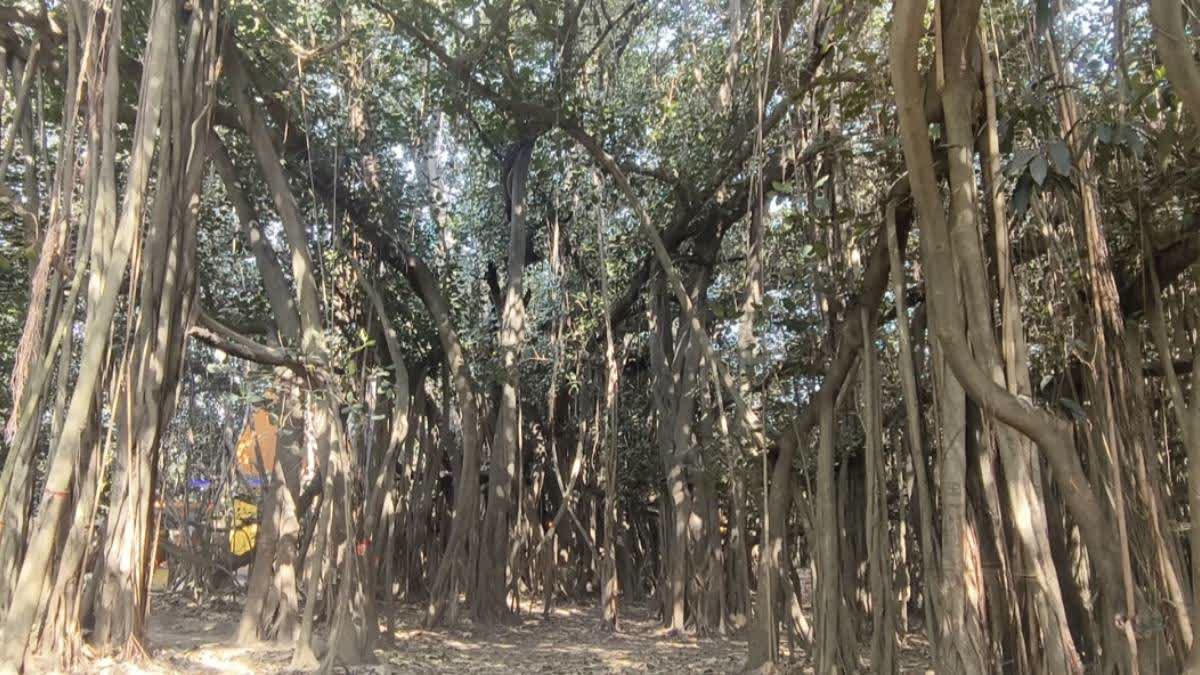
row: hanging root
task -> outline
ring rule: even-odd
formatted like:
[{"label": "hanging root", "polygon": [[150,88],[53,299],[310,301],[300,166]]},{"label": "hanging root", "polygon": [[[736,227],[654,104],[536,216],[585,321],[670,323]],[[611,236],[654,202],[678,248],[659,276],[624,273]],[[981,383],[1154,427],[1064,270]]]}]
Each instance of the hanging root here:
[{"label": "hanging root", "polygon": [[42,347],[42,325],[47,297],[47,288],[51,267],[59,259],[58,234],[58,226],[56,222],[45,235],[41,253],[31,281],[31,287],[29,307],[14,360],[9,384],[13,403],[12,410],[4,430],[4,435],[7,441],[11,442],[15,436],[21,409],[20,405],[29,371],[36,354],[40,352]]}]

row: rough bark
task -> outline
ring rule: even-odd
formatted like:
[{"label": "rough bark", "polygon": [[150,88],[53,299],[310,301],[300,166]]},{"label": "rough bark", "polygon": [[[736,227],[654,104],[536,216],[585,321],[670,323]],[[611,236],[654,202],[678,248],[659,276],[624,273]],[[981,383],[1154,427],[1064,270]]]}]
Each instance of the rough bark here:
[{"label": "rough bark", "polygon": [[[1112,588],[1120,588],[1119,554],[1109,536],[1111,530],[1099,501],[1087,480],[1075,450],[1072,428],[1069,423],[1035,407],[996,385],[970,354],[962,328],[962,318],[950,311],[938,312],[939,319],[931,322],[952,371],[984,411],[1029,437],[1039,446],[1053,469],[1055,480],[1072,515],[1078,524],[1102,584]],[[958,306],[951,298],[958,285],[943,261],[952,259],[944,212],[937,191],[928,131],[921,103],[921,82],[916,65],[916,47],[921,34],[922,6],[897,4],[892,29],[892,75],[901,121],[901,139],[913,186],[913,194],[921,220],[922,246],[931,305],[949,308]]]},{"label": "rough bark", "polygon": [[[157,2],[153,9],[145,61],[146,67],[141,89],[140,112],[131,147],[131,162],[120,207],[120,218],[96,225],[97,236],[111,237],[112,247],[99,286],[96,302],[85,326],[81,347],[79,371],[59,436],[53,441],[43,506],[33,527],[29,547],[17,578],[16,593],[9,608],[0,645],[0,671],[15,672],[21,667],[41,602],[41,592],[50,574],[52,557],[71,502],[69,491],[74,483],[95,393],[98,387],[124,275],[143,216],[149,178],[173,44],[174,8],[167,2]],[[108,18],[118,27],[120,7]],[[116,73],[110,71],[107,76],[110,87],[115,83]],[[106,198],[116,205],[115,195],[110,191]],[[113,127],[107,127],[105,133],[114,134]]]},{"label": "rough bark", "polygon": [[874,673],[898,673],[898,654],[895,598],[892,586],[892,551],[888,529],[888,502],[882,450],[883,433],[879,392],[881,386],[874,340],[870,329],[868,312],[861,308],[860,313],[864,334],[869,337],[864,347],[861,414],[865,433],[866,490],[867,504],[866,512],[867,558],[871,605],[871,665]]},{"label": "rough bark", "polygon": [[522,298],[527,236],[526,223],[526,186],[534,143],[532,139],[514,144],[504,163],[503,180],[509,226],[509,244],[507,274],[502,305],[498,344],[502,359],[503,377],[500,387],[500,399],[489,470],[488,497],[482,528],[476,595],[472,602],[474,617],[485,622],[497,621],[508,616],[506,575],[511,521],[515,507],[512,492],[518,454],[518,430],[519,362],[525,327],[525,304]]},{"label": "rough bark", "polygon": [[833,388],[823,387],[817,395],[817,405],[820,421],[820,435],[818,447],[816,513],[818,523],[816,553],[815,613],[816,621],[814,652],[815,672],[821,675],[850,672],[855,645],[843,643],[841,632],[845,609],[842,605],[841,588],[841,563],[837,506],[835,473],[836,427],[836,400]]},{"label": "rough bark", "polygon": [[934,527],[934,511],[931,487],[925,454],[925,440],[923,436],[912,342],[906,308],[904,270],[896,224],[895,204],[889,201],[886,206],[887,236],[892,282],[891,287],[896,304],[899,362],[909,448],[912,461],[919,517],[923,588],[923,605],[926,630],[932,645],[936,648],[936,611],[937,591],[940,587],[938,561],[940,554],[936,547],[937,536]]},{"label": "rough bark", "polygon": [[[1044,653],[1053,668],[1063,670],[1081,668],[1080,657],[1068,624],[1061,589],[1051,556],[1045,503],[1040,488],[1039,464],[1030,440],[1009,432],[998,439],[1003,463],[1011,517],[1025,560],[1036,572],[1030,577],[1034,587],[1033,615],[1040,628],[1030,634],[1040,634],[1046,648],[1041,649],[1028,642],[1029,657]],[[979,30],[980,51],[983,57],[984,100],[986,125],[981,142],[981,163],[987,189],[987,205],[994,233],[997,291],[1000,301],[1000,355],[990,358],[1002,361],[1004,377],[1000,377],[999,366],[994,366],[994,379],[1005,384],[1009,391],[1019,396],[1032,397],[1033,391],[1029,373],[1028,355],[1015,281],[1012,275],[1012,261],[1005,196],[1001,184],[1000,153],[994,79],[995,70],[987,44],[986,31]]]},{"label": "rough bark", "polygon": [[617,403],[621,370],[614,340],[611,317],[609,313],[608,255],[607,242],[604,229],[605,219],[600,217],[597,221],[597,236],[600,248],[601,277],[601,294],[604,305],[605,341],[605,374],[603,427],[600,433],[603,439],[603,472],[601,477],[605,492],[603,523],[604,534],[601,567],[601,590],[602,626],[608,630],[615,631],[619,629],[619,602],[620,586],[617,561],[617,531],[620,526],[617,498],[618,471],[617,454],[618,427],[619,423]]},{"label": "rough bark", "polygon": [[[362,613],[351,610],[362,606],[363,571],[361,559],[349,545],[338,561],[337,545],[341,538],[356,543],[360,523],[355,517],[351,502],[353,480],[357,473],[354,455],[345,441],[331,380],[316,372],[310,378],[310,413],[317,450],[318,467],[323,477],[321,509],[330,511],[327,522],[337,536],[326,534],[324,544],[329,550],[315,549],[307,564],[318,564],[324,558],[330,565],[330,580],[336,582],[325,585],[326,601],[336,604],[329,648],[322,666],[327,669],[336,660],[349,664],[369,660],[376,627],[364,625]],[[230,90],[240,119],[270,193],[287,241],[300,333],[299,347],[307,360],[322,365],[329,359],[323,333],[324,321],[315,270],[304,223],[272,138],[259,111],[251,104],[248,71],[228,39],[225,44]],[[295,665],[312,665],[315,659],[311,642],[313,613],[309,611],[316,600],[314,577],[309,577],[307,604],[293,658]]]}]

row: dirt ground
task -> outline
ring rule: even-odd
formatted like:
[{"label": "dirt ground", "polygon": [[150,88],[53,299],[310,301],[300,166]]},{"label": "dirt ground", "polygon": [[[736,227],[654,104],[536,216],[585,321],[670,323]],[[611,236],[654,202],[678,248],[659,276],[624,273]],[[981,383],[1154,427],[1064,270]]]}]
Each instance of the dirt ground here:
[{"label": "dirt ground", "polygon": [[[455,629],[430,631],[421,628],[421,608],[414,606],[399,607],[393,644],[377,644],[375,665],[338,669],[334,672],[366,673],[563,674],[610,673],[728,673],[738,671],[745,660],[746,642],[740,638],[719,636],[702,638],[667,636],[647,608],[626,607],[620,633],[612,634],[599,630],[598,607],[562,607],[545,620],[539,612],[524,616],[513,625],[494,628],[472,627],[467,621]],[[232,640],[239,614],[236,607],[199,607],[182,604],[158,605],[152,611],[149,636],[154,658],[139,664],[102,659],[88,664],[85,671],[118,675],[174,673],[247,675],[251,673],[288,674],[291,649],[264,645],[250,648],[234,646]]]},{"label": "dirt ground", "polygon": [[[547,619],[540,612],[524,615],[515,624],[494,628],[476,627],[465,621],[455,629],[429,631],[421,628],[421,607],[405,606],[397,608],[396,630],[391,644],[378,644],[375,653],[377,664],[335,669],[336,673],[373,674],[391,673],[520,674],[667,673],[710,674],[737,673],[743,667],[747,647],[743,636],[668,636],[649,609],[635,606],[623,608],[621,632],[614,634],[599,630],[598,607],[560,607]],[[234,603],[199,606],[180,600],[162,600],[152,608],[149,635],[152,658],[139,663],[98,658],[76,671],[109,675],[158,675],[168,673],[240,675],[289,673],[290,649],[268,645],[238,647],[232,641],[240,610]],[[902,654],[902,672],[924,673],[923,644],[906,644]],[[795,673],[812,672],[800,662],[779,671]],[[35,667],[34,672],[54,672]]]}]

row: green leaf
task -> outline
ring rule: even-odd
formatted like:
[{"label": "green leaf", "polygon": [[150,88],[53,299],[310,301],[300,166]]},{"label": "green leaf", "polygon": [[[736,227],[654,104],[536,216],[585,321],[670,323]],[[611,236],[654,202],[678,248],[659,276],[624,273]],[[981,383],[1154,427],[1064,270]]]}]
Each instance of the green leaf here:
[{"label": "green leaf", "polygon": [[1069,176],[1071,167],[1071,155],[1069,150],[1065,143],[1061,140],[1056,140],[1050,144],[1047,148],[1050,159],[1056,172],[1063,176]]},{"label": "green leaf", "polygon": [[1030,173],[1032,177],[1040,187],[1042,186],[1048,173],[1048,164],[1044,156],[1039,155],[1032,160],[1029,165]]},{"label": "green leaf", "polygon": [[791,194],[792,190],[792,186],[790,184],[779,181],[774,181],[772,184],[772,188],[774,192],[781,194]]},{"label": "green leaf", "polygon": [[1029,206],[1033,187],[1032,182],[1027,175],[1023,174],[1015,186],[1012,201],[1014,215],[1019,219],[1024,216]]},{"label": "green leaf", "polygon": [[1145,142],[1141,135],[1131,131],[1128,138],[1128,144],[1136,159],[1141,160],[1144,152]]},{"label": "green leaf", "polygon": [[1009,170],[1010,174],[1015,175],[1019,174],[1030,162],[1037,154],[1036,150],[1031,148],[1022,148],[1014,151],[1012,159],[1009,166]]},{"label": "green leaf", "polygon": [[1052,21],[1053,15],[1052,3],[1048,0],[1037,0],[1036,11],[1036,23],[1039,31],[1048,29]]}]

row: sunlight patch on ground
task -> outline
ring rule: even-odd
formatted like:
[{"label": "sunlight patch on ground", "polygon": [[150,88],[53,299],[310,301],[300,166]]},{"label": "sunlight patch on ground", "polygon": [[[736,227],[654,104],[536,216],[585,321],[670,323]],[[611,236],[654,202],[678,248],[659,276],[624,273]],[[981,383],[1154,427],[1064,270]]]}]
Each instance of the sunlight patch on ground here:
[{"label": "sunlight patch on ground", "polygon": [[202,666],[213,669],[215,672],[228,673],[231,675],[249,675],[255,672],[236,660],[222,658],[222,655],[214,651],[202,651],[196,655],[195,662]]},{"label": "sunlight patch on ground", "polygon": [[[648,608],[631,606],[622,611],[622,630],[616,634],[602,630],[597,606],[555,608],[547,619],[540,611],[526,612],[509,624],[485,627],[465,620],[453,628],[429,630],[423,627],[424,608],[416,605],[381,607],[381,614],[394,613],[393,639],[380,641],[373,652],[378,664],[353,666],[341,672],[363,675],[369,673],[509,675],[534,672],[543,675],[581,675],[607,673],[726,673],[739,671],[745,657],[746,641],[733,637],[667,636],[653,612]],[[203,608],[180,605],[164,605],[151,615],[149,644],[154,658],[142,663],[101,660],[91,662],[83,671],[110,675],[211,674],[224,673],[235,675],[290,673],[290,647],[271,644],[244,647],[233,644],[238,612],[237,607]],[[318,643],[325,638],[318,629]]]}]

